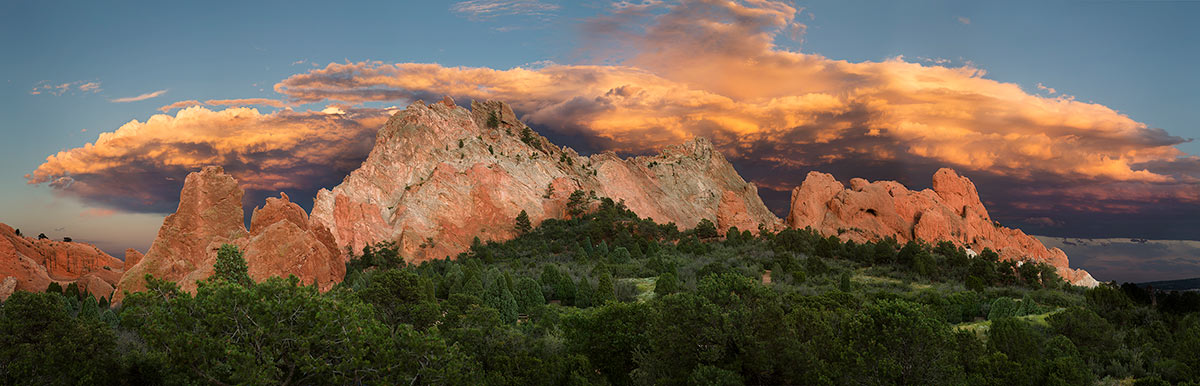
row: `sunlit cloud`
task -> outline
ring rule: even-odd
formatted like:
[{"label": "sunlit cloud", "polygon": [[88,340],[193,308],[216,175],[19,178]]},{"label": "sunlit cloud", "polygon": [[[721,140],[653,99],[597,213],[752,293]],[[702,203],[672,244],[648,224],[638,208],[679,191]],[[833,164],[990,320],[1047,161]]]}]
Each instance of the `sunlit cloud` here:
[{"label": "sunlit cloud", "polygon": [[964,25],[970,25],[971,23],[971,19],[967,17],[959,16],[955,18],[958,22]]},{"label": "sunlit cloud", "polygon": [[118,103],[123,103],[141,101],[158,97],[166,93],[168,90],[164,89],[131,97],[127,97],[112,99],[111,102]]},{"label": "sunlit cloud", "polygon": [[[830,172],[839,177],[889,178],[922,187],[937,167],[952,166],[977,183],[986,200],[1014,220],[1051,227],[1041,216],[1071,227],[1085,222],[1066,219],[1059,212],[1136,213],[1185,205],[1194,213],[1200,202],[1200,160],[1176,147],[1187,140],[1135,120],[1103,104],[1080,102],[1040,83],[1032,94],[1016,84],[988,78],[984,69],[960,58],[958,67],[946,60],[896,57],[881,61],[851,62],[780,48],[778,40],[801,40],[812,15],[784,1],[694,1],[681,2],[619,2],[607,14],[586,21],[582,28],[594,46],[621,47],[601,64],[562,64],[545,61],[509,69],[370,61],[328,64],[284,79],[273,87],[292,104],[325,103],[325,111],[257,113],[254,119],[235,121],[211,118],[211,127],[227,130],[220,135],[159,139],[152,133],[174,130],[117,130],[130,138],[128,145],[95,144],[67,151],[41,165],[30,181],[60,186],[63,191],[92,191],[79,186],[90,165],[125,165],[109,159],[136,160],[156,178],[183,178],[184,170],[205,163],[248,165],[258,159],[290,159],[288,155],[235,156],[242,141],[279,135],[292,139],[263,146],[264,152],[305,149],[291,145],[300,140],[319,149],[339,148],[344,138],[359,138],[364,147],[348,153],[346,160],[364,156],[377,125],[370,127],[366,111],[384,112],[353,107],[370,102],[406,103],[418,99],[495,99],[508,101],[528,124],[585,151],[613,150],[626,153],[645,153],[697,136],[709,137],[770,202],[785,202],[788,189],[800,183],[809,169]],[[338,136],[301,139],[281,130],[282,121],[324,122],[341,118],[363,126]],[[454,10],[465,15],[500,15],[517,8],[549,13],[546,2],[457,2]],[[292,176],[273,170],[261,173],[241,172],[255,186],[285,186]],[[164,111],[192,105],[167,121],[197,121],[192,115],[227,114],[196,107],[198,100],[164,106]],[[292,171],[321,164],[307,156]],[[190,155],[197,142],[204,150]],[[191,125],[184,133],[202,130]]]},{"label": "sunlit cloud", "polygon": [[284,108],[289,106],[282,101],[273,99],[259,98],[244,98],[242,99],[214,99],[206,100],[205,104],[212,106],[265,106],[279,108]]},{"label": "sunlit cloud", "polygon": [[[1113,183],[1123,186],[1121,200],[1148,203],[1165,201],[1197,203],[1200,161],[1175,147],[1187,140],[1150,127],[1104,105],[1077,101],[1071,96],[1044,96],[1027,93],[1018,85],[986,78],[986,71],[970,64],[950,68],[937,61],[910,62],[901,57],[875,62],[848,62],[776,47],[775,42],[798,30],[800,10],[786,3],[770,1],[739,2],[693,1],[678,3],[619,3],[610,14],[591,20],[584,29],[591,35],[626,48],[617,65],[549,65],[531,68],[446,67],[438,64],[365,62],[334,64],[284,79],[274,89],[300,103],[334,100],[351,103],[439,98],[443,93],[462,98],[506,100],[533,126],[566,135],[588,137],[596,147],[634,153],[645,152],[695,136],[709,136],[735,163],[770,168],[755,180],[773,186],[798,185],[802,170],[850,170],[856,173],[883,168],[904,176],[917,168],[954,167],[987,181],[1008,181],[1009,194],[1034,194],[1033,188],[1018,192],[1011,184],[1059,192],[1101,190]],[[1104,196],[1087,196],[1079,209],[1108,199]],[[1042,85],[1038,89],[1053,94],[1058,91]]]},{"label": "sunlit cloud", "polygon": [[248,200],[258,200],[281,191],[313,193],[318,188],[334,184],[359,165],[371,148],[375,132],[386,120],[388,112],[377,109],[352,109],[336,116],[312,111],[298,112],[287,110],[266,114],[252,108],[235,107],[217,111],[194,105],[173,115],[154,115],[144,122],[132,121],[111,132],[102,133],[95,142],[49,156],[43,164],[26,177],[31,184],[47,184],[59,192],[81,198],[88,203],[127,211],[165,213],[174,209],[184,176],[207,165],[223,165],[248,191]]},{"label": "sunlit cloud", "polygon": [[189,107],[196,106],[200,106],[204,104],[196,100],[186,100],[184,101],[178,101],[167,105],[161,106],[158,110],[165,113],[172,110]]}]

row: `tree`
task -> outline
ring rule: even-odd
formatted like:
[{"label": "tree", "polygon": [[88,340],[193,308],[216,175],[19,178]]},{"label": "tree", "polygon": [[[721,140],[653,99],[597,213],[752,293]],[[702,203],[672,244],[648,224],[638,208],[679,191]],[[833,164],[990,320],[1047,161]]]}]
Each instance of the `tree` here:
[{"label": "tree", "polygon": [[577,291],[575,301],[575,306],[581,308],[587,308],[594,305],[595,289],[586,276],[580,278],[577,287]]},{"label": "tree", "polygon": [[44,240],[49,238],[44,234],[44,233],[40,233],[37,238],[40,240]]},{"label": "tree", "polygon": [[571,352],[585,355],[590,363],[614,385],[626,385],[631,383],[630,374],[636,367],[637,352],[648,348],[648,336],[653,332],[648,327],[651,309],[646,303],[610,303],[564,316],[562,324],[568,347]]},{"label": "tree", "polygon": [[697,238],[704,239],[708,239],[715,238],[719,236],[717,229],[714,223],[708,219],[706,218],[700,220],[700,221],[694,229],[694,232]]},{"label": "tree", "polygon": [[65,242],[71,242],[74,240],[70,237],[64,237],[63,240]]},{"label": "tree", "polygon": [[537,307],[544,305],[546,301],[541,288],[541,284],[532,278],[522,276],[517,282],[517,288],[516,299],[518,307],[518,311],[525,314],[528,314]]},{"label": "tree", "polygon": [[215,281],[223,280],[232,283],[245,286],[254,285],[248,274],[248,266],[241,252],[236,246],[229,244],[223,244],[218,251],[216,262],[214,266],[214,272],[211,279]]},{"label": "tree", "polygon": [[660,275],[659,276],[655,283],[654,293],[660,296],[665,296],[677,292],[679,284],[677,278],[673,273],[668,272]]},{"label": "tree", "polygon": [[22,233],[20,229],[15,229],[15,232],[16,236],[22,236]]},{"label": "tree", "polygon": [[574,190],[568,198],[567,207],[567,213],[569,217],[576,218],[586,213],[587,213],[588,207],[587,209],[588,199],[587,194],[581,190]]},{"label": "tree", "polygon": [[496,111],[491,111],[488,116],[487,123],[488,128],[498,128],[500,121],[500,117]]},{"label": "tree", "polygon": [[613,276],[609,272],[605,271],[600,274],[600,275],[596,291],[592,300],[594,305],[603,305],[608,302],[617,300],[616,299],[614,280]]},{"label": "tree", "polygon": [[518,235],[523,235],[529,232],[532,228],[531,222],[529,217],[526,211],[522,210],[516,218],[515,223],[515,228],[514,228]]},{"label": "tree", "polygon": [[112,384],[117,382],[119,374],[114,374],[114,369],[119,369],[117,363],[116,338],[111,329],[96,317],[72,317],[67,313],[65,298],[57,294],[16,291],[0,306],[0,359],[0,384]]},{"label": "tree", "polygon": [[62,287],[58,282],[54,282],[52,281],[48,286],[45,292],[48,293],[64,294],[64,291]]},{"label": "tree", "polygon": [[376,274],[372,277],[369,285],[356,293],[360,299],[374,306],[381,320],[392,326],[404,323],[412,325],[418,329],[425,329],[435,324],[441,312],[437,303],[426,294],[427,290],[422,288],[421,278],[415,273],[410,271],[390,269]]}]

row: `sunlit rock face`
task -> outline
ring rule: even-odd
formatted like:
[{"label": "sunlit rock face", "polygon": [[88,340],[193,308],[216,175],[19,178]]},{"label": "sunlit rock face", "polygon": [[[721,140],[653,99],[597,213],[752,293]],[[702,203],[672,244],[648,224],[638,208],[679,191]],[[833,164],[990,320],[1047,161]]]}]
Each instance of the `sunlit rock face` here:
[{"label": "sunlit rock face", "polygon": [[113,288],[123,273],[123,262],[105,253],[93,245],[77,242],[69,242],[34,238],[17,235],[15,229],[5,224],[0,223],[0,300],[4,300],[15,290],[34,291],[45,291],[51,282],[56,282],[65,287],[74,281],[81,289],[98,297],[112,297]]},{"label": "sunlit rock face", "polygon": [[357,250],[379,241],[396,241],[406,259],[418,261],[453,256],[468,249],[473,239],[502,241],[514,237],[513,221],[523,209],[535,224],[550,218],[564,218],[568,198],[574,190],[592,191],[598,196],[621,200],[638,215],[688,228],[707,218],[723,230],[731,226],[756,231],[762,226],[773,230],[783,225],[760,200],[755,187],[743,180],[709,141],[699,138],[665,149],[658,155],[623,159],[610,152],[584,157],[569,148],[556,146],[521,123],[508,105],[498,101],[473,102],[469,111],[448,98],[434,105],[418,102],[395,114],[379,132],[374,148],[365,162],[334,188],[317,192],[311,218],[329,227],[339,247]]},{"label": "sunlit rock face", "polygon": [[974,184],[951,169],[944,168],[937,171],[933,177],[932,189],[912,191],[895,181],[869,182],[860,178],[851,179],[849,189],[826,173],[810,172],[802,185],[793,189],[787,225],[794,228],[810,227],[822,233],[860,242],[892,236],[901,243],[916,239],[934,242],[946,240],[978,251],[989,248],[998,252],[1003,259],[1042,261],[1057,267],[1060,275],[1076,285],[1094,286],[1098,283],[1086,271],[1069,268],[1067,255],[1058,248],[1048,249],[1039,241],[1017,229],[1006,228],[993,221],[980,200]]},{"label": "sunlit rock face", "polygon": [[200,171],[189,174],[185,182],[177,211],[166,218],[148,252],[128,269],[117,287],[116,302],[124,298],[124,292],[136,292],[145,289],[144,275],[151,274],[158,278],[176,282],[186,291],[195,291],[197,281],[211,276],[219,247],[227,243],[240,247],[247,262],[251,278],[259,282],[273,276],[295,275],[305,284],[316,283],[321,290],[328,290],[344,276],[345,266],[331,235],[321,224],[310,221],[306,213],[285,195],[278,198],[269,198],[263,207],[254,209],[249,232],[244,225],[242,203],[243,192],[236,180],[220,167],[207,167]]}]

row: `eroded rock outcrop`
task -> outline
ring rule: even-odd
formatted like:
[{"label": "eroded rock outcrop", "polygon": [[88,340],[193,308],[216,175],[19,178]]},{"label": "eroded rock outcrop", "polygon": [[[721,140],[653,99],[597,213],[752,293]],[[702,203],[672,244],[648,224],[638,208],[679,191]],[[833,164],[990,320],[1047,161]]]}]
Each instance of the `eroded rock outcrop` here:
[{"label": "eroded rock outcrop", "polygon": [[473,102],[470,110],[457,106],[448,98],[437,104],[415,103],[392,117],[378,133],[375,146],[365,162],[333,189],[318,192],[311,218],[329,227],[338,246],[361,250],[362,246],[381,241],[396,241],[405,256],[416,261],[455,255],[467,249],[473,239],[502,240],[513,237],[513,220],[524,209],[535,224],[547,219],[565,217],[566,202],[573,190],[594,191],[596,195],[623,201],[632,211],[661,223],[673,222],[684,228],[693,227],[702,219],[710,219],[722,230],[732,226],[757,231],[760,225],[773,229],[782,224],[763,204],[754,186],[744,181],[710,142],[702,138],[664,149],[660,155],[623,159],[610,152],[584,157],[569,148],[559,148],[524,125],[507,105],[497,101]]},{"label": "eroded rock outcrop", "polygon": [[946,240],[980,251],[987,248],[997,251],[1003,259],[1043,261],[1057,267],[1061,276],[1078,285],[1094,286],[1098,283],[1085,271],[1070,268],[1066,254],[1058,248],[1048,249],[1039,241],[1017,229],[1003,227],[991,219],[980,199],[973,183],[950,169],[942,168],[933,177],[933,189],[911,191],[898,182],[890,181],[869,182],[860,178],[851,179],[849,189],[828,173],[810,172],[803,183],[792,191],[791,208],[786,224],[795,228],[811,227],[821,233],[861,242],[890,236],[903,243],[916,238],[932,242]]},{"label": "eroded rock outcrop", "polygon": [[82,289],[98,297],[112,297],[112,289],[122,275],[124,262],[111,256],[91,244],[31,238],[16,234],[16,230],[7,225],[0,223],[0,285],[0,300],[6,299],[12,292],[2,290],[11,285],[12,290],[43,291],[54,281],[65,287],[74,281]]},{"label": "eroded rock outcrop", "polygon": [[[197,281],[211,277],[218,249],[225,243],[233,244],[243,251],[251,278],[260,281],[272,276],[296,275],[304,283],[317,283],[320,289],[327,290],[343,278],[345,267],[330,233],[321,224],[311,221],[302,209],[283,195],[279,198],[269,198],[264,206],[254,210],[249,231],[244,226],[242,203],[243,192],[238,186],[237,181],[220,167],[205,167],[202,171],[189,174],[185,181],[177,211],[166,218],[148,252],[128,269],[117,287],[116,301],[123,299],[124,291],[135,292],[145,289],[144,275],[151,274],[158,278],[177,282],[184,290],[195,291]],[[135,258],[139,255],[134,251],[126,254]]]}]

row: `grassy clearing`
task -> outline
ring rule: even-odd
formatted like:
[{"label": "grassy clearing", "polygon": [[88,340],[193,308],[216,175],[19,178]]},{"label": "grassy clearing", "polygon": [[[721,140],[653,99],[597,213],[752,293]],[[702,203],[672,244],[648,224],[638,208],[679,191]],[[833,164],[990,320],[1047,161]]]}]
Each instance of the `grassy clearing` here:
[{"label": "grassy clearing", "polygon": [[[982,340],[986,341],[987,333],[992,322],[988,320],[983,321],[962,323],[954,326],[954,329],[970,331]],[[1050,327],[1046,317],[1065,310],[1065,308],[1058,308],[1045,313],[1021,316],[1016,318],[1040,327]]]}]

